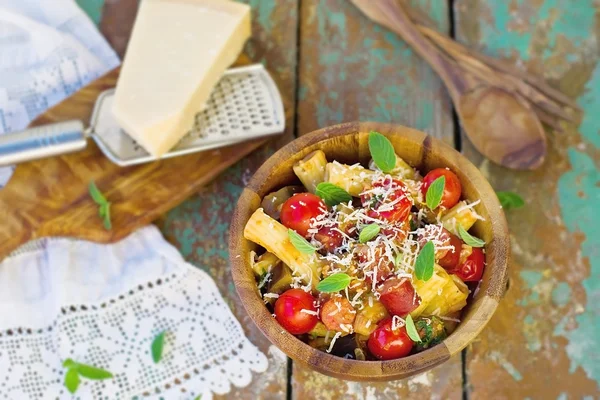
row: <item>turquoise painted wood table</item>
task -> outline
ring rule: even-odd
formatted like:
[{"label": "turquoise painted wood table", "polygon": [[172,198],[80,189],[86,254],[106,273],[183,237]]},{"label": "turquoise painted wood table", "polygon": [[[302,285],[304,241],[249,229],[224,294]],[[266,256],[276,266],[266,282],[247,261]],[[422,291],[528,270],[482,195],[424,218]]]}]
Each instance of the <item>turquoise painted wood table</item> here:
[{"label": "turquoise painted wood table", "polygon": [[[166,237],[179,248],[185,258],[212,275],[251,339],[270,357],[269,371],[255,378],[249,387],[236,390],[228,398],[360,399],[431,398],[456,399],[591,399],[600,397],[600,213],[596,212],[600,203],[600,103],[600,4],[594,0],[410,0],[412,6],[421,8],[439,29],[469,46],[511,62],[546,79],[579,102],[586,114],[580,127],[562,134],[548,132],[550,151],[546,165],[534,172],[514,172],[495,166],[478,155],[453,118],[452,105],[439,79],[398,37],[366,20],[347,0],[249,0],[253,8],[253,38],[245,50],[250,58],[267,66],[276,79],[285,100],[288,129],[283,136],[232,167],[208,187],[158,221]],[[508,213],[514,257],[509,290],[496,315],[475,343],[460,356],[433,370],[410,380],[375,384],[347,382],[329,378],[294,364],[268,343],[245,314],[234,291],[227,260],[228,227],[232,210],[247,179],[272,152],[294,137],[326,125],[358,119],[399,123],[422,129],[463,151],[484,173],[497,190],[512,190],[524,196],[528,206]],[[116,50],[123,55],[137,6],[138,0],[76,0],[98,24]]]}]

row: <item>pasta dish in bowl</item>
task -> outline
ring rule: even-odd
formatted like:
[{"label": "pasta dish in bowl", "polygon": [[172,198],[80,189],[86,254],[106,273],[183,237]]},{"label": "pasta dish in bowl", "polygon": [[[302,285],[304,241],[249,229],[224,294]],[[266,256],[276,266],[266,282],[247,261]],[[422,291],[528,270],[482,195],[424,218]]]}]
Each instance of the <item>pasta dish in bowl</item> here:
[{"label": "pasta dish in bowl", "polygon": [[406,377],[432,367],[464,348],[484,326],[504,292],[508,257],[508,237],[505,219],[493,190],[473,165],[452,149],[420,132],[403,127],[374,123],[348,123],[317,131],[296,140],[271,157],[255,175],[242,195],[232,222],[230,249],[234,281],[246,308],[261,330],[290,357],[326,374],[354,380],[382,380]]}]

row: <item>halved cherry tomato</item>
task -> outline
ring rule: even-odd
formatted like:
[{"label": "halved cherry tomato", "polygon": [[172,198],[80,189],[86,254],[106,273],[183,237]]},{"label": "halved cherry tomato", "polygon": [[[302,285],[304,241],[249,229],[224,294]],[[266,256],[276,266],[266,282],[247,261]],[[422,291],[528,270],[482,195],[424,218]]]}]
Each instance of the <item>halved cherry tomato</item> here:
[{"label": "halved cherry tomato", "polygon": [[[388,177],[384,178],[374,182],[371,189],[378,188],[383,188],[387,191],[391,189],[391,193],[384,199],[380,198],[373,193],[368,193],[360,196],[363,207],[367,208],[367,215],[372,218],[381,219],[393,224],[405,222],[410,214],[412,203],[411,197],[407,187],[402,181]],[[395,203],[388,209],[387,205],[393,202]]]},{"label": "halved cherry tomato", "polygon": [[331,330],[343,332],[344,331],[341,327],[342,324],[348,325],[352,325],[356,316],[356,312],[348,300],[344,297],[335,297],[326,301],[321,308],[321,320],[328,330]]},{"label": "halved cherry tomato", "polygon": [[282,206],[280,218],[283,225],[294,230],[299,234],[305,237],[308,237],[308,230],[310,227],[311,219],[323,214],[327,213],[327,206],[321,198],[311,193],[300,193],[292,196]]},{"label": "halved cherry tomato", "polygon": [[[452,270],[456,268],[460,259],[460,253],[462,249],[462,240],[441,226],[433,225],[427,225],[423,228],[418,230],[417,237],[419,244],[422,248],[428,241],[442,242],[440,246],[436,247],[435,258],[440,266],[441,266],[447,270]],[[455,250],[446,248],[450,246]]]},{"label": "halved cherry tomato", "polygon": [[318,320],[317,316],[310,313],[301,312],[302,309],[317,312],[314,304],[315,299],[312,295],[300,289],[290,289],[281,294],[275,303],[274,311],[276,320],[289,332],[296,335],[309,332],[317,324]]},{"label": "halved cherry tomato", "polygon": [[448,271],[454,270],[458,265],[460,259],[460,255],[462,247],[462,240],[457,236],[449,232],[448,231],[449,237],[447,246],[453,246],[454,250],[450,249],[446,251],[445,255],[438,260],[438,264]]},{"label": "halved cherry tomato", "polygon": [[324,250],[332,254],[336,249],[342,245],[343,241],[343,235],[337,230],[332,227],[321,227],[318,231],[314,236],[315,241],[316,240],[324,246]]},{"label": "halved cherry tomato", "polygon": [[479,281],[482,277],[485,264],[485,255],[481,248],[472,248],[472,252],[467,258],[465,262],[460,265],[455,269],[450,272],[455,274],[465,282],[475,282]]},{"label": "halved cherry tomato", "polygon": [[384,243],[380,243],[374,248],[372,256],[368,245],[363,244],[357,245],[354,251],[357,258],[362,267],[365,279],[369,284],[373,281],[374,276],[377,283],[381,282],[392,274],[394,270],[394,261],[389,259],[385,255],[385,251],[386,247]]},{"label": "halved cherry tomato", "polygon": [[413,343],[408,335],[404,326],[395,330],[392,329],[392,320],[388,318],[379,323],[376,329],[371,334],[367,342],[367,346],[370,352],[376,357],[381,360],[387,360],[399,358],[407,356],[412,351]]},{"label": "halved cherry tomato", "polygon": [[459,179],[456,174],[449,170],[444,168],[438,168],[429,172],[423,179],[421,190],[424,197],[425,197],[428,189],[433,182],[441,176],[445,176],[445,185],[440,205],[448,209],[457,204],[461,197],[462,187]]},{"label": "halved cherry tomato", "polygon": [[393,277],[384,281],[382,285],[376,289],[380,296],[380,301],[391,315],[396,315],[403,317],[418,307],[420,303],[420,299],[409,279]]}]

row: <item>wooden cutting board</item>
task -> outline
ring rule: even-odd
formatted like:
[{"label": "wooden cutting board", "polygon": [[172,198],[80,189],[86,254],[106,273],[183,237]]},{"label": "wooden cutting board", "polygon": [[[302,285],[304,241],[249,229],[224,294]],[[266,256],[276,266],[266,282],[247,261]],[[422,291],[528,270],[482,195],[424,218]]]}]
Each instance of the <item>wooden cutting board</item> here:
[{"label": "wooden cutting board", "polygon": [[[130,167],[119,167],[106,158],[93,141],[89,138],[87,148],[80,152],[26,163],[18,165],[7,186],[0,190],[0,260],[26,241],[41,237],[64,236],[106,243],[118,241],[136,229],[149,223],[193,194],[227,168],[264,143],[265,139],[247,142],[225,148],[192,154]],[[119,70],[116,69],[76,93],[34,120],[31,127],[75,118],[88,124],[97,96],[103,91],[116,85]],[[98,214],[98,207],[89,196],[88,185],[93,180],[111,203],[112,230],[106,231]]]}]

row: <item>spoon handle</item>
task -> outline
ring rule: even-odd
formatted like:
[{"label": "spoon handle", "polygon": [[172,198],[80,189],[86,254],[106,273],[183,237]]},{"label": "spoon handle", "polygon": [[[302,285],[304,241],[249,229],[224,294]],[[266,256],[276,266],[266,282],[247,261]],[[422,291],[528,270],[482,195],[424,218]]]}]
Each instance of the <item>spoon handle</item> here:
[{"label": "spoon handle", "polygon": [[444,82],[453,99],[456,101],[466,86],[455,66],[442,56],[438,48],[431,43],[419,30],[397,0],[352,0],[350,1],[367,16],[374,21],[398,34],[406,42],[424,59],[425,59]]}]

